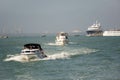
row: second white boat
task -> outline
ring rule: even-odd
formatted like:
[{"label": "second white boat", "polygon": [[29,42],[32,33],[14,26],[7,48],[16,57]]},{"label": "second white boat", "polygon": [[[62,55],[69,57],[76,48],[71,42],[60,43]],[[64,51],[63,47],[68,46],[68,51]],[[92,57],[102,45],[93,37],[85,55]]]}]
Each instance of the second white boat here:
[{"label": "second white boat", "polygon": [[68,33],[62,32],[61,32],[57,34],[55,42],[57,45],[63,45],[68,44],[69,40],[68,37]]}]

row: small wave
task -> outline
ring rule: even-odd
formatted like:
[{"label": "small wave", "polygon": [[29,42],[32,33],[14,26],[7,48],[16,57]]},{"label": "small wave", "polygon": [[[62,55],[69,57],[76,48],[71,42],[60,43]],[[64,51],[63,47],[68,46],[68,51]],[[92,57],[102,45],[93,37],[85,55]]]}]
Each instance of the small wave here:
[{"label": "small wave", "polygon": [[79,48],[81,49],[72,49],[68,51],[68,55],[71,56],[69,57],[76,56],[84,54],[89,54],[99,51],[95,49],[83,48]]},{"label": "small wave", "polygon": [[58,45],[55,43],[48,43],[45,45]]},{"label": "small wave", "polygon": [[[60,44],[52,43],[48,43],[45,45],[57,46],[63,46]],[[67,45],[66,43],[65,45]]]},{"label": "small wave", "polygon": [[69,42],[70,45],[77,45],[79,43],[75,42]]}]

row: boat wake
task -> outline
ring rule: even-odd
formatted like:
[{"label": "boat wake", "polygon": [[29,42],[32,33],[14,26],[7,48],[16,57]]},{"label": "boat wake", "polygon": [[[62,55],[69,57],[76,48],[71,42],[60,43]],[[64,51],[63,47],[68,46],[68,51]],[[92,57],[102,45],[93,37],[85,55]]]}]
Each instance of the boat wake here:
[{"label": "boat wake", "polygon": [[7,55],[7,58],[3,60],[6,61],[15,61],[22,62],[26,62],[26,60],[25,60],[23,55],[15,54],[17,55]]},{"label": "boat wake", "polygon": [[45,45],[58,45],[55,43],[48,43]]},{"label": "boat wake", "polygon": [[[52,43],[48,43],[45,45],[56,46],[60,45],[61,44]],[[74,42],[69,42],[68,44],[74,45],[72,44],[78,44]],[[67,44],[66,43],[66,45],[67,45]]]},{"label": "boat wake", "polygon": [[51,60],[64,59],[70,59],[75,56],[78,56],[82,54],[88,54],[93,53],[98,51],[98,50],[86,48],[82,48],[80,49],[76,49],[68,51],[63,51],[58,53],[50,54],[52,55],[47,55],[48,57],[41,59],[35,58],[37,59],[26,60],[25,56],[23,55],[18,54],[14,55],[7,55],[6,59],[3,60],[6,61],[11,61],[24,62],[38,61],[45,60]]},{"label": "boat wake", "polygon": [[71,56],[67,54],[69,53],[63,52],[54,54],[50,55],[47,55],[48,57],[42,59],[36,58],[28,60],[27,61],[26,56],[22,55],[17,55],[19,54],[13,55],[7,55],[6,59],[3,60],[6,61],[11,61],[24,62],[37,61],[46,60],[50,60],[63,59],[69,59],[70,57]]}]

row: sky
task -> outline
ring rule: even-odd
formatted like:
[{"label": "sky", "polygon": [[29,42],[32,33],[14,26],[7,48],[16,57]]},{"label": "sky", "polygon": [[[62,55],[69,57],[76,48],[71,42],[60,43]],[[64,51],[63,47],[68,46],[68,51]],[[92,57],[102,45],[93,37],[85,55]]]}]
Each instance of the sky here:
[{"label": "sky", "polygon": [[90,26],[97,21],[100,22],[103,30],[107,30],[115,28],[119,28],[120,30],[120,0],[0,0],[0,33],[5,33],[10,34],[10,33],[14,34],[21,33],[42,33],[46,32],[51,33],[55,33],[63,31],[66,32],[71,32],[75,30],[79,30],[83,32],[85,32],[89,26]]}]

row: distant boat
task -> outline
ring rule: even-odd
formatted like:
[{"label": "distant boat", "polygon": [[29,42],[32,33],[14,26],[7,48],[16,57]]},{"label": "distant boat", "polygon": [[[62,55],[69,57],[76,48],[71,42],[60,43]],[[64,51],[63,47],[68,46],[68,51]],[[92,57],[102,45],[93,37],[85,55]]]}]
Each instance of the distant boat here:
[{"label": "distant boat", "polygon": [[57,45],[63,45],[68,44],[69,40],[68,37],[68,33],[62,32],[61,32],[57,34],[56,39],[55,41]]},{"label": "distant boat", "polygon": [[103,36],[120,36],[120,29],[114,30],[116,29],[112,30],[106,31],[103,32]]},{"label": "distant boat", "polygon": [[41,45],[40,44],[32,43],[28,43],[30,44],[25,44],[24,47],[24,49],[20,51],[22,52],[19,54],[23,55],[25,60],[27,60],[39,58],[41,59],[47,57],[44,53],[42,47],[41,49]]},{"label": "distant boat", "polygon": [[97,23],[97,20],[96,23],[89,27],[87,28],[89,29],[85,32],[87,32],[87,36],[102,36],[103,35],[103,31],[102,31],[100,23]]},{"label": "distant boat", "polygon": [[0,38],[8,38],[8,36],[2,35],[0,35]]},{"label": "distant boat", "polygon": [[46,37],[46,34],[42,34],[41,37]]},{"label": "distant boat", "polygon": [[74,30],[72,33],[73,36],[80,36],[81,31],[78,30]]}]

